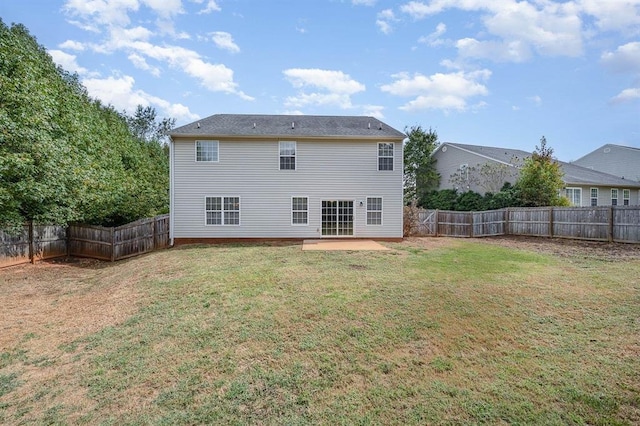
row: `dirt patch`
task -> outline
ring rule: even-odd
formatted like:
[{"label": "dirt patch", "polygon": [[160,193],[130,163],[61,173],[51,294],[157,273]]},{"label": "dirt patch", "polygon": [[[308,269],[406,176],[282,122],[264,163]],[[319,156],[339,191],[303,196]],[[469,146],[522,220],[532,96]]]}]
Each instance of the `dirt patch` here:
[{"label": "dirt patch", "polygon": [[490,244],[500,245],[506,247],[511,247],[552,254],[561,257],[569,257],[589,259],[589,258],[610,261],[621,261],[640,260],[640,244],[629,244],[600,242],[554,238],[518,237],[519,236],[497,237],[478,239],[474,241],[481,241]]},{"label": "dirt patch", "polygon": [[546,253],[565,258],[590,259],[596,259],[608,261],[625,261],[640,260],[640,244],[630,244],[599,242],[554,238],[527,237],[513,236],[498,236],[487,238],[460,239],[445,237],[414,237],[406,238],[403,243],[413,247],[428,249],[434,249],[454,246],[457,243],[464,241],[472,241],[485,244],[497,245],[505,247],[532,251],[542,253]]},{"label": "dirt patch", "polygon": [[[68,258],[0,269],[0,355],[18,359],[3,370],[18,375],[21,385],[10,394],[13,401],[22,401],[27,405],[36,394],[65,407],[81,406],[89,409],[94,403],[88,400],[84,388],[68,380],[76,377],[75,369],[85,361],[76,359],[72,345],[74,341],[109,326],[121,323],[136,311],[140,294],[133,280],[121,280],[113,276],[114,264],[88,259]],[[57,395],[46,396],[47,390],[52,383],[58,383],[65,391]],[[31,410],[30,414],[38,416],[37,410]]]}]

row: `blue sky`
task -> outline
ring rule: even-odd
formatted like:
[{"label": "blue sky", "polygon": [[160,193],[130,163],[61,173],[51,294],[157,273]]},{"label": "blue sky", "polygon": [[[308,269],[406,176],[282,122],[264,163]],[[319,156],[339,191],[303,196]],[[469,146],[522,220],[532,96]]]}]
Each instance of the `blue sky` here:
[{"label": "blue sky", "polygon": [[402,131],[413,125],[436,129],[440,141],[505,147],[533,151],[543,134],[559,159],[571,162],[607,142],[640,148],[640,0],[526,0],[425,0],[421,1],[339,0],[262,1],[253,0],[1,0],[0,15],[5,24],[23,23],[63,68],[78,73],[92,96],[123,110],[132,111],[137,104],[154,106],[161,116],[176,117],[179,125],[217,113],[313,114],[328,115],[372,115]]}]

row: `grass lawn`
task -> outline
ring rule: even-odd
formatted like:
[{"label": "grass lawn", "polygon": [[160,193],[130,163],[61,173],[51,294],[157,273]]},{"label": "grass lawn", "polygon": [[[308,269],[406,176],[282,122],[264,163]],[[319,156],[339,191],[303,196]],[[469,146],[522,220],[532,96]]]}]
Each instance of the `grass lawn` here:
[{"label": "grass lawn", "polygon": [[346,424],[603,424],[640,424],[640,258],[619,260],[571,253],[564,255],[473,240],[427,239],[384,244],[393,250],[374,252],[303,252],[299,245],[191,246],[171,249],[113,264],[90,262],[39,264],[0,269],[0,424]]}]

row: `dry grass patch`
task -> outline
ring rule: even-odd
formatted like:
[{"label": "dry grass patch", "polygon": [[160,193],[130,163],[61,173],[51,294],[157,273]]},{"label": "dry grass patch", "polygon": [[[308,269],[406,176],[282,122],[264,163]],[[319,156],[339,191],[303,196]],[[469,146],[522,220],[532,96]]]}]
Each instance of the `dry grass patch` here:
[{"label": "dry grass patch", "polygon": [[[472,423],[567,424],[632,424],[640,422],[639,284],[640,260],[626,256],[623,261],[565,250],[564,256],[513,240],[494,242],[437,238],[385,244],[392,250],[376,252],[302,252],[299,246],[193,246],[163,251],[103,268],[66,265],[38,280],[17,269],[0,270],[0,301],[12,306],[11,316],[2,317],[1,328],[11,330],[15,338],[3,340],[0,365],[0,420],[6,423],[203,424],[449,424]],[[41,310],[42,318],[15,325],[14,318]],[[46,383],[36,379],[33,374],[57,371]],[[63,304],[76,312],[67,318],[54,308]],[[58,265],[25,266],[25,271],[56,269]],[[20,303],[32,297],[33,304]]]}]

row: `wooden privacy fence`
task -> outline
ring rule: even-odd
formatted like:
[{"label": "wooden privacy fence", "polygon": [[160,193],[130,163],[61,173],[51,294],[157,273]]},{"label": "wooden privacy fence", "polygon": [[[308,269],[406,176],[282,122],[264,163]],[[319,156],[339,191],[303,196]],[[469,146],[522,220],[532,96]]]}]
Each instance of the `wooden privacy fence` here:
[{"label": "wooden privacy fence", "polygon": [[418,221],[409,228],[414,230],[413,235],[424,236],[481,237],[504,235],[516,235],[565,238],[628,243],[640,243],[640,206],[604,206],[600,207],[574,207],[510,208],[498,210],[475,212],[466,212],[431,210],[421,210],[416,214],[404,215]]},{"label": "wooden privacy fence", "polygon": [[59,226],[26,224],[18,235],[13,235],[0,231],[0,267],[2,267],[68,255],[114,261],[138,255],[169,246],[169,215],[164,215],[151,218],[143,219],[118,227],[106,227],[74,224],[66,228]]}]

